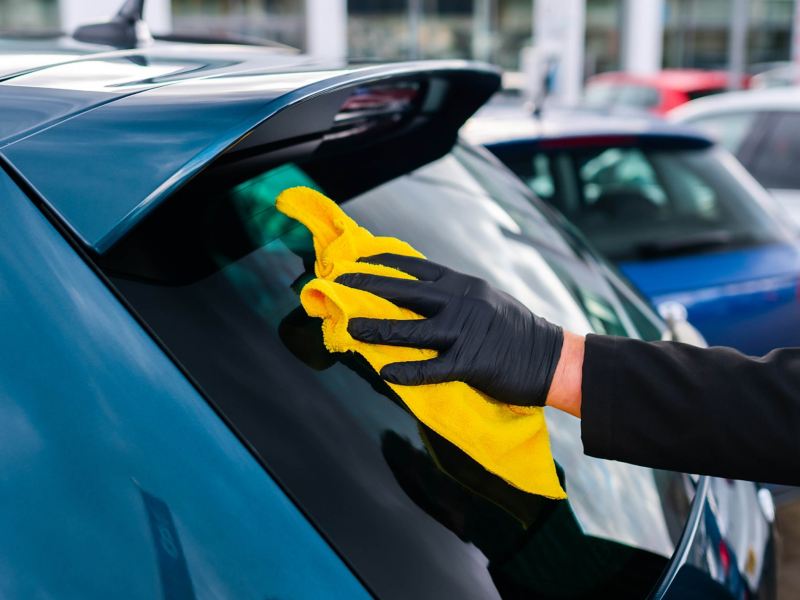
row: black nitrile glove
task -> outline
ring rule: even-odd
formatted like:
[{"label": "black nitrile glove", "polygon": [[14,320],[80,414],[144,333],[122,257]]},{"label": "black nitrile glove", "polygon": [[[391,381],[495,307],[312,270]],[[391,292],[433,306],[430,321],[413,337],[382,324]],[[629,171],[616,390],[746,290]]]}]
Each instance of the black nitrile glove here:
[{"label": "black nitrile glove", "polygon": [[544,405],[561,350],[563,335],[562,329],[535,315],[513,297],[492,287],[484,280],[457,272],[423,259],[390,254],[382,254],[360,260],[398,269],[417,278],[412,280],[363,274],[346,274],[337,278],[337,282],[375,294],[427,318],[420,320],[391,320],[356,318],[349,320],[348,331],[356,339],[364,342],[438,350],[439,356],[430,360],[388,364],[381,371],[381,375],[387,382],[404,385],[430,384],[456,380],[465,382],[498,401],[523,406]]}]

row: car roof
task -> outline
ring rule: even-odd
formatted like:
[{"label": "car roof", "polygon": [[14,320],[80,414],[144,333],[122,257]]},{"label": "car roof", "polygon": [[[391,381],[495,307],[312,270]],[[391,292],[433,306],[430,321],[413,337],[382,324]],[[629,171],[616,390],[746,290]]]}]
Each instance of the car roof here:
[{"label": "car roof", "polygon": [[665,69],[653,74],[643,75],[614,71],[599,74],[591,78],[589,83],[609,82],[625,82],[634,83],[689,92],[723,87],[727,86],[727,74],[723,71],[717,71],[698,69]]},{"label": "car roof", "polygon": [[468,141],[479,144],[488,145],[514,141],[531,141],[554,140],[574,138],[602,138],[618,136],[646,137],[652,139],[697,141],[706,144],[714,143],[709,137],[695,129],[670,123],[662,119],[647,116],[637,112],[627,116],[600,114],[594,112],[577,110],[571,111],[558,111],[538,118],[519,110],[515,112],[506,111],[502,113],[487,111],[481,111],[468,121],[461,132]]},{"label": "car roof", "polygon": [[[355,87],[361,83],[416,76],[446,77],[454,73],[473,78],[476,90],[499,85],[499,73],[495,68],[465,61],[437,61],[383,64],[349,64],[344,61],[323,61],[283,48],[222,44],[196,44],[160,42],[126,51],[82,44],[61,38],[49,41],[1,42],[0,52],[0,111],[5,117],[0,123],[0,156],[38,193],[84,243],[98,251],[106,250],[150,210],[265,121],[290,106],[296,106],[312,98]],[[312,126],[308,119],[287,125],[288,129]]]},{"label": "car roof", "polygon": [[723,93],[694,100],[678,107],[669,113],[669,118],[676,121],[680,121],[702,115],[743,110],[752,111],[800,111],[800,88],[794,87],[786,87]]}]

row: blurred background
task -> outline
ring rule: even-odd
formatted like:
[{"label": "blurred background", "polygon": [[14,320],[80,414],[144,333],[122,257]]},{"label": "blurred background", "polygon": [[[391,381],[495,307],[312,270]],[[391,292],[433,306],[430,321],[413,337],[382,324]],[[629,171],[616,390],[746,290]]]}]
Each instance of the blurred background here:
[{"label": "blurred background", "polygon": [[[367,59],[468,58],[493,62],[515,74],[532,71],[543,61],[552,72],[552,92],[563,102],[578,102],[585,79],[602,72],[621,70],[636,73],[651,73],[663,68],[699,68],[729,71],[731,88],[746,84],[750,76],[788,64],[798,55],[797,4],[794,0],[315,0],[149,0],[146,17],[154,33],[174,32],[232,37],[269,38],[317,55],[344,56]],[[77,25],[105,17],[120,8],[117,0],[3,0],[0,4],[0,30],[71,31]]]},{"label": "blurred background", "polygon": [[[144,17],[155,36],[201,41],[255,42],[272,40],[320,59],[366,61],[473,59],[496,64],[504,70],[503,91],[464,129],[471,141],[484,144],[543,199],[553,205],[629,278],[671,326],[693,324],[711,345],[729,345],[758,356],[775,347],[800,345],[800,122],[800,0],[147,0]],[[56,32],[72,33],[78,26],[107,19],[119,9],[123,0],[0,0],[0,36],[46,39]],[[780,598],[800,596],[800,489],[774,488],[781,538]]]}]

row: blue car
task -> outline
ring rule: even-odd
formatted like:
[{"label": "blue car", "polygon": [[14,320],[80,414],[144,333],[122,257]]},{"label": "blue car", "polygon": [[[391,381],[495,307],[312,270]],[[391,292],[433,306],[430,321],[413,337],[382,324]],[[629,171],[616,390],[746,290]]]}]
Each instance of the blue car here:
[{"label": "blue car", "polygon": [[377,65],[323,64],[282,48],[155,41],[139,47],[122,18],[71,39],[0,40],[0,498],[0,595],[4,598],[390,598],[684,598],[690,591],[704,598],[774,598],[773,509],[769,492],[751,483],[665,472],[583,456],[578,421],[563,413],[547,414],[552,448],[570,500],[555,502],[514,489],[416,420],[382,380],[356,355],[327,353],[318,323],[299,308],[298,291],[313,274],[314,250],[306,230],[274,210],[276,193],[301,183],[322,189],[369,230],[406,239],[433,259],[491,280],[541,314],[572,329],[655,339],[676,336],[639,296],[488,152],[457,140],[458,128],[500,85],[495,69],[462,61]]},{"label": "blue car", "polygon": [[685,308],[690,322],[697,327],[711,345],[733,346],[748,354],[761,355],[777,347],[800,346],[800,247],[786,214],[729,153],[698,132],[635,116],[627,118],[576,113],[536,119],[506,115],[489,116],[469,125],[470,138],[483,143],[530,186],[537,195],[558,209],[655,304],[670,313]]}]

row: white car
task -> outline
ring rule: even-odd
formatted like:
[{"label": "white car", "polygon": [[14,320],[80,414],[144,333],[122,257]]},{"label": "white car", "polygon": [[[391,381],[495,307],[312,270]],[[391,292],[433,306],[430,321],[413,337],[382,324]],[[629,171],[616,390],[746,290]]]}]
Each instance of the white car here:
[{"label": "white car", "polygon": [[716,139],[736,156],[759,182],[770,191],[789,212],[800,228],[800,87],[788,87],[722,94],[690,102],[671,111],[668,116],[670,120],[694,126]]}]

